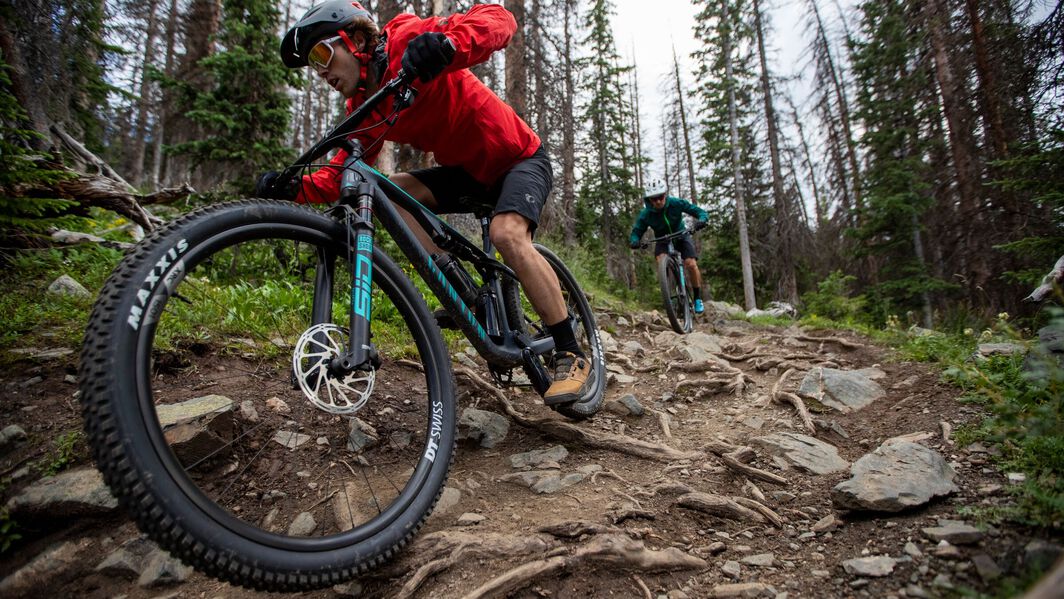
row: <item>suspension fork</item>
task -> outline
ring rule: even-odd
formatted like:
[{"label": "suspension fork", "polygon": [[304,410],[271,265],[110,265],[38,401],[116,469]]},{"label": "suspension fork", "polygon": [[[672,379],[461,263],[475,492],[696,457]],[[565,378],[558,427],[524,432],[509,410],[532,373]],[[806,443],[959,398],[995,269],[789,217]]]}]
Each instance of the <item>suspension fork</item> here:
[{"label": "suspension fork", "polygon": [[372,211],[374,186],[359,175],[355,169],[345,169],[341,178],[341,205],[346,206],[345,222],[348,238],[347,242],[348,261],[352,278],[349,346],[346,354],[335,359],[331,367],[334,372],[347,373],[356,370],[374,370],[380,366],[379,354],[371,342],[372,274],[374,239],[374,227],[372,221]]}]

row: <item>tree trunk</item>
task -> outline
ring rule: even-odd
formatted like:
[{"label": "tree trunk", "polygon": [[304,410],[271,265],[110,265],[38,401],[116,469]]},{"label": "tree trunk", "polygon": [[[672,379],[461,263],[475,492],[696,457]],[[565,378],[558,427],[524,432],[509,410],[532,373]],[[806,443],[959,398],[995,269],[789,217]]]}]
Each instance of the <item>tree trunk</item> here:
[{"label": "tree trunk", "polygon": [[[850,168],[850,182],[853,192],[854,203],[859,215],[862,207],[861,190],[861,176],[857,158],[856,144],[852,132],[849,106],[844,87],[833,57],[817,4],[817,0],[810,0],[817,27],[817,36],[831,81],[832,87],[839,109],[840,122],[842,129],[843,140],[845,144],[847,160]],[[840,19],[842,14],[840,9]]]},{"label": "tree trunk", "polygon": [[507,102],[523,120],[527,115],[527,62],[524,27],[526,20],[524,0],[504,0],[504,7],[512,13],[518,25],[516,31],[505,49],[505,97]]},{"label": "tree trunk", "polygon": [[697,193],[695,181],[695,172],[693,164],[692,152],[683,97],[684,95],[681,82],[678,61],[675,51],[675,47],[673,47],[674,71],[674,79],[678,105],[680,120],[686,155],[689,185],[690,201],[697,202]]},{"label": "tree trunk", "polygon": [[[156,109],[156,124],[153,139],[152,186],[157,188],[162,178],[163,156],[163,141],[167,132],[166,125],[170,118],[171,93],[167,90],[161,90],[159,103]],[[166,32],[166,49],[164,65],[164,75],[170,77],[174,75],[175,50],[177,31],[178,0],[170,1]]]},{"label": "tree trunk", "polygon": [[149,109],[151,105],[152,85],[148,75],[149,68],[154,64],[154,49],[157,32],[157,21],[156,16],[158,0],[149,0],[147,7],[147,20],[141,66],[141,75],[138,98],[136,105],[136,118],[132,134],[129,162],[130,167],[129,178],[134,185],[140,185],[143,181],[144,166],[147,132],[147,121]]},{"label": "tree trunk", "polygon": [[575,7],[575,0],[564,0],[563,19],[564,46],[565,50],[563,58],[564,90],[562,101],[562,116],[564,120],[562,135],[562,206],[565,217],[563,230],[566,245],[572,246],[576,245],[575,182],[575,131],[576,127],[573,102],[575,90],[575,79],[573,66],[572,49],[573,36],[571,26],[571,20]]},{"label": "tree trunk", "polygon": [[761,72],[761,82],[770,154],[777,237],[777,262],[780,275],[778,286],[781,299],[795,306],[798,301],[798,296],[793,253],[793,216],[788,197],[784,194],[777,127],[764,43],[761,13],[758,0],[754,0],[755,31],[757,39]]},{"label": "tree trunk", "polygon": [[991,66],[983,25],[978,6],[975,0],[965,0],[968,15],[970,20],[977,78],[979,83],[979,99],[983,109],[985,122],[994,151],[995,158],[1002,159],[1008,157],[1009,152],[1008,141],[998,96],[999,92],[995,75]]},{"label": "tree trunk", "polygon": [[729,0],[722,0],[722,25],[725,29],[723,49],[728,90],[728,104],[736,210],[744,294],[744,306],[747,311],[757,307],[754,289],[746,214],[744,182],[741,165],[740,138],[738,132],[738,122],[735,92],[735,83],[732,62],[731,37],[732,25],[729,15]]}]

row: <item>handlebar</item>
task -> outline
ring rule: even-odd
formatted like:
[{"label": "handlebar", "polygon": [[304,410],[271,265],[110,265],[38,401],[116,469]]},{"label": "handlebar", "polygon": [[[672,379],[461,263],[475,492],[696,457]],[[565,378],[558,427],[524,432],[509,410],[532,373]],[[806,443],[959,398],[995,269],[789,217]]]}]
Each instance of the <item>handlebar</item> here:
[{"label": "handlebar", "polygon": [[686,228],[683,230],[672,233],[659,237],[640,242],[638,248],[643,249],[650,247],[650,245],[658,242],[672,240],[687,235],[692,235],[696,233],[698,229],[690,228]]},{"label": "handlebar", "polygon": [[383,85],[321,139],[280,173],[277,185],[281,186],[296,177],[303,168],[328,152],[344,145],[347,139],[384,99],[392,95],[397,95],[396,107],[397,111],[408,107],[413,101],[416,91],[409,86],[416,76],[400,70],[397,76]]}]

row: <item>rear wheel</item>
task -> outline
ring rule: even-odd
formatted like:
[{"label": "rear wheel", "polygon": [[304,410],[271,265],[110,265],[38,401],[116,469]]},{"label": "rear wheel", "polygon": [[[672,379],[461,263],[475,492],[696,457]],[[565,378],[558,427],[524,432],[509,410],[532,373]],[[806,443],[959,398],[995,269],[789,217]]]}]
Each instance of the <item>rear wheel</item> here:
[{"label": "rear wheel", "polygon": [[[560,258],[545,246],[534,244],[535,248],[547,262],[558,277],[568,314],[573,323],[576,341],[592,364],[591,384],[579,401],[554,407],[558,412],[572,419],[583,419],[594,415],[600,408],[604,397],[605,385],[605,358],[593,311],[587,298],[573,275]],[[517,283],[509,279],[504,279],[505,305],[509,322],[531,336],[533,340],[550,336],[546,326],[534,310]]]},{"label": "rear wheel", "polygon": [[[80,369],[82,406],[91,448],[107,483],[144,531],[164,549],[207,574],[239,585],[278,592],[322,588],[347,580],[389,558],[412,538],[435,505],[447,476],[455,440],[454,382],[444,342],[421,296],[398,266],[378,250],[374,252],[371,320],[382,367],[356,377],[324,369],[345,345],[352,286],[343,226],[320,212],[284,202],[244,201],[205,208],[180,219],[141,243],[109,278],[94,309],[85,338]],[[321,394],[314,403],[300,387],[312,382]]]}]

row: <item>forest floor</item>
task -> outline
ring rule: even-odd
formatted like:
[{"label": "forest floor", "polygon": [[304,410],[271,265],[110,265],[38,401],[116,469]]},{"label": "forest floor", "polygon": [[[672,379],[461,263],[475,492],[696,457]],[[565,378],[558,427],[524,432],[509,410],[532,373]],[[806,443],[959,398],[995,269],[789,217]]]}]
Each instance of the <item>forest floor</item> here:
[{"label": "forest floor", "polygon": [[[1022,575],[1045,532],[1016,525],[989,526],[973,520],[972,509],[998,509],[1010,504],[1008,475],[995,469],[986,447],[956,445],[949,432],[982,419],[979,407],[959,401],[959,391],[940,380],[940,374],[925,364],[900,361],[889,350],[848,332],[763,326],[706,314],[695,326],[720,347],[702,369],[686,366],[674,351],[683,344],[654,314],[602,314],[600,324],[618,344],[610,362],[620,368],[607,390],[608,410],[575,426],[587,434],[579,439],[550,424],[567,421],[544,407],[532,390],[494,390],[459,372],[460,404],[503,413],[505,401],[519,414],[504,439],[488,449],[470,441],[459,442],[448,485],[459,500],[433,516],[411,545],[382,570],[353,584],[298,595],[310,597],[659,597],[765,596],[770,597],[892,597],[951,596],[964,592],[1002,594],[1001,580]],[[151,588],[96,569],[100,561],[140,533],[124,514],[74,515],[58,512],[44,521],[18,520],[21,537],[0,559],[0,579],[13,574],[56,547],[70,548],[13,594],[61,597],[255,597],[268,595],[224,584],[197,572],[179,573]],[[956,492],[900,513],[858,513],[839,509],[832,501],[832,488],[851,477],[848,468],[819,476],[767,451],[755,438],[782,433],[806,434],[834,446],[842,460],[852,463],[893,437],[906,436],[939,453],[955,470]],[[70,461],[83,468],[88,462],[84,449],[74,447],[81,422],[74,375],[75,353],[44,362],[21,362],[0,373],[0,427],[18,423],[32,441],[0,459],[5,503],[40,475],[25,475],[27,464]],[[849,370],[877,367],[884,395],[862,409],[843,413],[809,401],[815,430],[809,431],[792,405],[781,401],[817,365]],[[510,455],[562,445],[568,456],[551,459],[542,469],[586,473],[577,483],[554,492],[538,493],[515,478]],[[942,545],[923,529],[939,526],[941,520],[960,520],[979,525],[979,534]],[[849,559],[890,555],[890,571],[862,575],[841,565]],[[615,401],[631,393],[646,410],[642,417],[631,414]],[[70,438],[66,455],[45,441]]]}]

